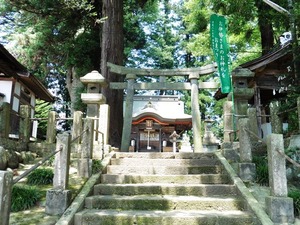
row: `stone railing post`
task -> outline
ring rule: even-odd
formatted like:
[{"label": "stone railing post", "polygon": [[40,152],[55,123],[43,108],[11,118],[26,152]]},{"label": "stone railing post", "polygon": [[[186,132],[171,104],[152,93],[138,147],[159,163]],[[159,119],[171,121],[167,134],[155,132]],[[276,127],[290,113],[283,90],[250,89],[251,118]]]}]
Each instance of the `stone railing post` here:
[{"label": "stone railing post", "polygon": [[224,120],[223,119],[224,127],[224,134],[223,136],[224,142],[231,142],[230,133],[233,132],[233,102],[228,100],[224,102],[223,106]]},{"label": "stone railing post", "polygon": [[11,194],[12,190],[13,174],[10,172],[4,171],[0,171],[0,225],[9,225],[9,220],[11,204]]},{"label": "stone railing post", "polygon": [[287,187],[286,168],[286,162],[285,158],[279,152],[285,153],[284,152],[283,134],[270,134],[267,138],[268,165],[269,173],[269,185],[271,189],[271,196],[266,197],[266,209],[268,214],[273,222],[277,224],[294,223],[294,214],[293,199],[288,197],[287,198],[288,191]]},{"label": "stone railing post", "polygon": [[28,143],[30,140],[30,136],[31,136],[30,132],[31,128],[30,118],[31,110],[29,106],[30,105],[21,105],[20,108],[20,116],[19,133],[19,139],[23,142]]},{"label": "stone railing post", "polygon": [[84,126],[84,130],[81,147],[81,157],[78,162],[78,174],[82,177],[89,178],[92,174],[92,161],[93,155],[94,129],[94,120],[91,118],[86,118],[85,121]]},{"label": "stone railing post", "polygon": [[49,143],[55,143],[56,137],[56,117],[57,113],[53,111],[50,111],[48,115],[47,129],[46,138],[46,142]]},{"label": "stone railing post", "polygon": [[251,143],[250,136],[247,130],[249,126],[249,119],[247,118],[240,118],[238,121],[238,131],[239,142],[240,162],[238,165],[238,173],[240,177],[243,181],[254,181],[255,179],[256,172],[256,168],[254,163],[252,163],[252,147]]},{"label": "stone railing post", "polygon": [[282,134],[283,132],[283,126],[281,117],[279,116],[278,115],[280,107],[280,102],[276,101],[274,101],[270,103],[270,113],[271,117],[270,117],[272,129],[272,133],[277,134]]},{"label": "stone railing post", "polygon": [[80,111],[75,111],[73,114],[73,119],[72,136],[72,140],[75,140],[72,142],[71,149],[72,157],[74,157],[79,158],[80,157],[79,152],[80,154],[80,144],[82,139],[81,134],[83,130],[83,113]]},{"label": "stone railing post", "polygon": [[199,105],[199,83],[198,78],[199,80],[199,74],[194,73],[196,74],[191,74],[190,73],[189,78],[191,85],[191,102],[192,118],[193,138],[194,148],[194,152],[202,152],[203,150],[201,134],[201,119]]},{"label": "stone railing post", "polygon": [[257,137],[261,137],[261,134],[258,122],[257,109],[255,108],[248,108],[247,114],[249,119],[249,129],[252,133],[256,135],[257,136],[251,135],[250,134],[250,138],[251,142],[258,142]]},{"label": "stone railing post", "polygon": [[110,106],[107,104],[104,104],[100,105],[99,125],[99,132],[103,133],[103,138],[102,135],[100,141],[104,144],[102,145],[107,145],[108,143],[109,126],[110,114]]},{"label": "stone railing post", "polygon": [[65,132],[65,133],[57,135],[57,139],[56,148],[62,150],[55,155],[55,166],[53,182],[53,189],[47,190],[45,213],[52,215],[61,215],[66,210],[69,205],[71,201],[71,191],[67,190],[68,186],[69,175],[70,157],[70,151],[71,137],[69,133]]},{"label": "stone railing post", "polygon": [[73,122],[72,135],[72,139],[79,137],[79,138],[74,141],[74,143],[80,144],[81,142],[82,137],[80,137],[80,135],[83,129],[83,125],[82,121],[83,117],[83,113],[80,111],[75,111],[73,115]]},{"label": "stone railing post", "polygon": [[9,103],[5,102],[4,101],[1,105],[0,103],[0,137],[7,138],[9,137],[10,127],[10,117],[11,107]]}]

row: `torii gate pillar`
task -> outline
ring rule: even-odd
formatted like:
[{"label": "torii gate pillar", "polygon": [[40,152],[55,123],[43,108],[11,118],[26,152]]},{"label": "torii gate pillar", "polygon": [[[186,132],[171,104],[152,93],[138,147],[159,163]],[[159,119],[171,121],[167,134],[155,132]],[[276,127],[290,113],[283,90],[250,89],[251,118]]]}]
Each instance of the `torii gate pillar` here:
[{"label": "torii gate pillar", "polygon": [[199,78],[199,74],[193,73],[194,74],[190,74],[189,77],[191,84],[191,102],[192,120],[193,136],[194,148],[194,152],[202,152],[203,150],[202,142],[201,137],[201,119],[199,105],[199,84],[198,80]]}]

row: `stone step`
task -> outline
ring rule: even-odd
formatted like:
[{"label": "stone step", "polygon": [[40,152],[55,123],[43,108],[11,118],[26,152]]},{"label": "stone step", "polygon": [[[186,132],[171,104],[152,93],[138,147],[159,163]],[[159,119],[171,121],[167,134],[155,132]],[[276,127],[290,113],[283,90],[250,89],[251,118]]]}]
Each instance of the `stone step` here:
[{"label": "stone step", "polygon": [[80,212],[76,214],[75,219],[74,225],[106,225],[110,224],[121,225],[119,224],[126,225],[175,225],[224,225],[226,224],[231,225],[255,225],[259,224],[251,215],[245,212],[239,211],[219,211],[215,210],[209,211],[182,211],[178,210],[170,211],[130,211],[108,210],[100,210],[94,209],[92,210],[85,210]]},{"label": "stone step", "polygon": [[221,174],[209,174],[187,175],[159,175],[161,176],[153,175],[126,175],[106,174],[102,174],[101,177],[101,183],[108,184],[116,184],[133,183],[131,184],[138,183],[165,183],[188,184],[231,184],[232,182],[228,176],[229,175]]},{"label": "stone step", "polygon": [[137,166],[139,165],[144,166],[209,166],[220,165],[220,163],[217,159],[213,158],[190,159],[145,159],[141,160],[140,158],[115,158],[111,159],[111,165],[116,165]]},{"label": "stone step", "polygon": [[116,152],[115,158],[144,158],[153,159],[215,159],[216,157],[214,153],[203,153],[205,152],[197,153],[189,153],[183,152],[179,153],[167,152]]},{"label": "stone step", "polygon": [[159,195],[137,195],[133,196],[103,195],[96,195],[85,198],[85,207],[89,209],[95,208],[98,209],[105,209],[128,210],[217,210],[221,211],[226,210],[244,210],[244,202],[236,198],[236,196],[230,196],[222,197],[224,196],[212,197],[190,196]]},{"label": "stone step", "polygon": [[185,195],[208,196],[215,196],[236,195],[236,188],[234,185],[222,184],[177,184],[155,183],[157,184],[150,183],[145,184],[99,184],[94,187],[94,195],[129,195],[127,196],[136,195],[147,195],[145,194],[154,195],[180,195],[185,196]]},{"label": "stone step", "polygon": [[178,175],[197,174],[213,174],[222,173],[224,167],[220,166],[200,166],[202,167],[194,166],[132,166],[120,165],[122,166],[116,165],[110,165],[108,166],[107,167],[107,174],[128,174],[126,175],[135,174],[143,174],[145,175],[150,174],[163,175],[167,174],[172,175]]}]

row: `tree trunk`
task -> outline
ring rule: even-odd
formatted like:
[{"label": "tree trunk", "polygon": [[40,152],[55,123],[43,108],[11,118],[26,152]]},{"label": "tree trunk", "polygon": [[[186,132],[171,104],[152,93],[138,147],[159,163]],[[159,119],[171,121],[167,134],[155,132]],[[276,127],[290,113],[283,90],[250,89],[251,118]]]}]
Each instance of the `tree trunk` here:
[{"label": "tree trunk", "polygon": [[263,2],[259,0],[255,0],[257,1],[255,2],[258,9],[258,23],[260,31],[261,37],[261,41],[262,55],[264,55],[269,52],[271,51],[274,46],[274,33],[272,23],[272,18],[269,18],[272,16],[268,13],[267,13],[269,9],[269,6]]},{"label": "tree trunk", "polygon": [[262,54],[263,55],[264,55],[271,51],[274,46],[274,35],[273,28],[271,23],[266,23],[263,21],[259,23],[259,25],[261,36]]},{"label": "tree trunk", "polygon": [[70,112],[72,116],[75,109],[74,108],[74,103],[79,100],[77,100],[78,96],[77,91],[78,93],[78,88],[82,87],[83,84],[82,83],[80,80],[80,78],[76,75],[75,68],[73,67],[71,68],[69,68],[66,75],[66,87],[68,91],[70,99],[71,105]]},{"label": "tree trunk", "polygon": [[[123,1],[115,0],[116,1],[106,0],[102,0],[102,18],[107,18],[103,24],[102,30],[101,67],[101,74],[106,78],[108,82],[115,82],[122,81],[122,76],[114,74],[109,72],[107,66],[107,61],[119,65],[123,65],[123,48],[124,50],[123,41]],[[109,88],[105,88],[101,91],[105,96],[110,107],[110,121],[109,142],[112,146],[116,147],[120,147],[122,134],[123,118],[123,90],[110,90]]]}]

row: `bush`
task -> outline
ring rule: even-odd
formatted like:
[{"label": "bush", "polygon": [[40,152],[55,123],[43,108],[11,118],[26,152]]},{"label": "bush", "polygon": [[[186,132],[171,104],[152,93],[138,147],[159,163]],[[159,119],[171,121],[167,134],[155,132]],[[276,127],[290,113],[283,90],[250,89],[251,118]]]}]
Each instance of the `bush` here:
[{"label": "bush", "polygon": [[103,170],[103,166],[101,160],[92,160],[92,173],[95,174],[101,172]]},{"label": "bush", "polygon": [[15,212],[28,209],[35,205],[41,198],[42,196],[42,192],[37,189],[36,187],[32,187],[27,185],[15,184],[12,189],[11,210],[13,212]]},{"label": "bush", "polygon": [[253,163],[257,164],[256,165],[256,182],[261,185],[267,186],[269,185],[269,181],[268,166],[267,156],[253,156]]},{"label": "bush", "polygon": [[29,174],[27,178],[27,184],[34,185],[41,185],[52,184],[53,180],[54,174],[53,170],[49,168],[39,168],[41,169],[36,169]]},{"label": "bush", "polygon": [[300,190],[296,188],[291,188],[288,192],[288,197],[292,198],[294,203],[294,210],[295,216],[299,216],[300,214]]}]

